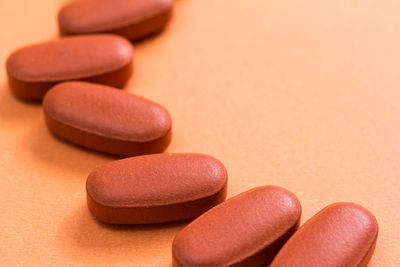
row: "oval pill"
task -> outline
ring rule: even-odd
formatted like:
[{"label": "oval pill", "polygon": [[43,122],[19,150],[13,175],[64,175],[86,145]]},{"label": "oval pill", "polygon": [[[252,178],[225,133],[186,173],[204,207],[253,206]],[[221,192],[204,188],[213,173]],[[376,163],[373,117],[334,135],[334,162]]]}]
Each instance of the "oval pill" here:
[{"label": "oval pill", "polygon": [[133,48],[130,42],[124,38],[116,35],[106,34],[99,35],[66,37],[58,40],[40,43],[22,48],[17,50],[10,55],[7,61],[6,65],[8,76],[9,84],[14,93],[19,97],[27,99],[42,99],[45,94],[51,87],[60,82],[71,80],[85,80],[112,86],[119,87],[123,86],[131,75],[133,66]]},{"label": "oval pill", "polygon": [[122,156],[132,156],[162,152],[170,144],[172,123],[168,111],[162,106],[144,98],[130,94],[118,89],[98,84],[76,81],[61,83],[55,86],[46,94],[43,103],[43,107],[47,126],[53,134],[61,138],[82,146],[99,151]]},{"label": "oval pill", "polygon": [[296,196],[287,190],[276,186],[261,186],[240,194],[215,207],[196,219],[175,236],[172,248],[173,260],[173,266],[195,267],[206,266],[259,266],[270,262],[283,244],[293,233],[297,228],[301,214],[301,206]]},{"label": "oval pill", "polygon": [[367,266],[374,250],[378,233],[378,224],[375,218],[369,211],[358,205],[353,203],[336,203],[326,207],[306,222],[289,240],[283,247],[274,260],[270,267],[292,266],[293,267],[315,267],[319,266],[330,267],[362,267]]},{"label": "oval pill", "polygon": [[226,197],[227,177],[227,172],[222,163],[210,156],[199,154],[154,154],[120,160],[108,163],[93,170],[88,177],[86,185],[87,191],[87,202],[90,212],[100,221],[113,224],[136,224],[159,223],[181,220],[196,217],[223,201]]},{"label": "oval pill", "polygon": [[121,35],[131,40],[137,40],[162,30],[170,19],[172,14],[173,0],[78,0],[68,4],[61,9],[58,16],[59,27],[62,34],[78,34],[103,33],[112,33]]}]

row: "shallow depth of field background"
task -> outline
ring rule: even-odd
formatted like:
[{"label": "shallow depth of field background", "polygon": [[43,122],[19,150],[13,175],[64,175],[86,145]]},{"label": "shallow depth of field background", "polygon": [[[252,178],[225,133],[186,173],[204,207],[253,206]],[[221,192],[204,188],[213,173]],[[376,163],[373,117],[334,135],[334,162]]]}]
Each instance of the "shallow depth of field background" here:
[{"label": "shallow depth of field background", "polygon": [[[398,266],[400,258],[400,18],[400,2],[396,0],[307,0],[303,1],[177,0],[174,17],[164,34],[136,44],[135,74],[126,87],[127,91],[149,98],[166,106],[172,114],[174,136],[168,152],[200,152],[215,156],[226,165],[229,175],[229,197],[256,186],[270,184],[286,187],[298,196],[303,206],[303,222],[328,204],[339,201],[351,201],[363,205],[376,215],[380,228],[377,246],[370,266]],[[0,266],[170,266],[171,258],[170,246],[174,236],[186,223],[151,226],[111,227],[95,222],[86,208],[85,181],[88,174],[94,167],[117,158],[91,152],[56,140],[46,129],[40,104],[29,104],[14,98],[7,85],[5,71],[2,67],[0,76]],[[56,13],[65,0],[2,0],[0,4],[0,59],[3,65],[8,54],[17,47],[57,37]]]}]

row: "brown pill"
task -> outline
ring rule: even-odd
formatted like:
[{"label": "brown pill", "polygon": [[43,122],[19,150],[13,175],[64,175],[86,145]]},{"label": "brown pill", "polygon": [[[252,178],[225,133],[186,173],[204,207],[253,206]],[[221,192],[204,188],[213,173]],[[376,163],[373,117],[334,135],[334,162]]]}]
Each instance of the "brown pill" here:
[{"label": "brown pill", "polygon": [[46,92],[57,83],[69,80],[85,80],[117,87],[122,87],[131,75],[133,66],[133,48],[130,42],[120,36],[108,34],[71,37],[62,38],[58,40],[40,43],[22,48],[12,53],[8,59],[6,65],[10,87],[17,96],[26,99],[42,99]]},{"label": "brown pill", "polygon": [[61,34],[75,34],[106,33],[112,33],[121,35],[131,40],[137,40],[162,30],[166,25],[172,14],[173,0],[78,0],[68,4],[60,10],[58,17],[59,26]]},{"label": "brown pill", "polygon": [[227,173],[223,164],[214,158],[200,154],[154,154],[115,161],[96,168],[90,174],[87,180],[87,201],[90,212],[100,221],[115,224],[136,224],[159,223],[181,220],[196,217],[223,201],[226,197]]},{"label": "brown pill", "polygon": [[367,265],[373,253],[375,246],[378,233],[378,225],[374,216],[368,211],[359,205],[351,203],[336,203],[325,208],[318,213],[309,220],[295,233],[283,247],[274,260],[271,267],[291,266],[292,267],[318,267],[322,266],[327,267],[363,267]]},{"label": "brown pill", "polygon": [[92,83],[76,81],[61,83],[52,88],[46,95],[43,102],[46,123],[49,129],[57,136],[76,144],[99,151],[122,156],[132,156],[162,152],[170,144],[172,123],[168,111],[160,105],[145,99],[111,87]]},{"label": "brown pill", "polygon": [[297,229],[301,214],[301,206],[296,196],[287,190],[279,187],[271,186],[263,186],[242,193],[213,208],[195,220],[186,227],[175,237],[172,248],[173,260],[173,266],[195,267],[206,266],[241,266],[245,267],[260,266],[270,262],[284,243],[293,233]]}]

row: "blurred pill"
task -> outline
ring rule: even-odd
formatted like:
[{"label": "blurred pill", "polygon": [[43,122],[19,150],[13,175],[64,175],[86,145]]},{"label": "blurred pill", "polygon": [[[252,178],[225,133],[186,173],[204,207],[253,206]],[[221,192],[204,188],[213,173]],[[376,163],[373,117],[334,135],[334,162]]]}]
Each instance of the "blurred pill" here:
[{"label": "blurred pill", "polygon": [[58,17],[59,26],[61,34],[80,34],[103,33],[112,33],[121,35],[131,40],[137,40],[160,31],[166,26],[172,14],[173,0],[80,0],[69,3],[60,10]]},{"label": "blurred pill", "polygon": [[47,126],[54,135],[71,142],[94,150],[122,156],[133,156],[145,154],[160,153],[170,144],[172,122],[168,111],[160,105],[144,98],[130,94],[121,90],[106,86],[92,83],[76,81],[61,83],[52,88],[46,95],[43,102],[44,112]]},{"label": "blurred pill", "polygon": [[53,41],[45,42],[21,48],[12,53],[7,60],[6,66],[8,75],[9,85],[16,96],[26,99],[42,99],[47,91],[57,83],[70,80],[85,80],[117,87],[122,87],[131,75],[133,64],[133,48],[130,42],[120,36],[103,34],[99,35],[68,37]]}]

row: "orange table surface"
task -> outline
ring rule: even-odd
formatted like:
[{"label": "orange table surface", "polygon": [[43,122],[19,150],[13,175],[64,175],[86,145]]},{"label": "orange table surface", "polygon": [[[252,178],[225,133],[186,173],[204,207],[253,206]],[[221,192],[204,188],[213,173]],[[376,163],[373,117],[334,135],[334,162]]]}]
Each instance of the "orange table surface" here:
[{"label": "orange table surface", "polygon": [[[166,106],[172,115],[174,136],[168,152],[199,152],[213,155],[224,163],[229,173],[228,198],[258,185],[279,185],[289,189],[299,197],[303,208],[302,223],[330,203],[341,201],[357,202],[376,214],[380,227],[377,248],[369,266],[399,266],[400,254],[400,1],[356,0],[253,1],[233,0],[176,0],[174,17],[166,31],[135,46],[135,74],[126,86],[127,91],[149,98]],[[116,227],[103,225],[92,218],[86,206],[85,183],[88,174],[94,167],[116,158],[76,147],[55,138],[46,129],[41,105],[26,103],[15,98],[9,90],[4,67],[0,77],[0,266],[171,266],[171,244],[175,235],[186,223],[174,223],[165,225]],[[56,13],[65,0],[1,0],[0,5],[0,59],[4,64],[9,53],[21,46],[57,37]]]}]

